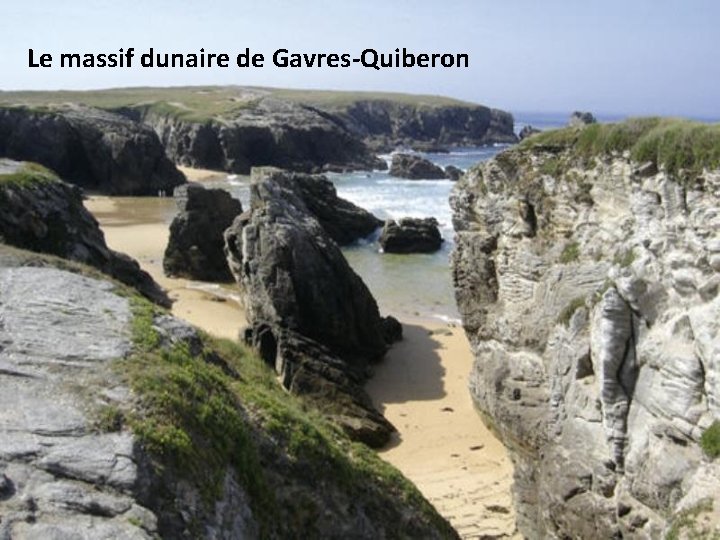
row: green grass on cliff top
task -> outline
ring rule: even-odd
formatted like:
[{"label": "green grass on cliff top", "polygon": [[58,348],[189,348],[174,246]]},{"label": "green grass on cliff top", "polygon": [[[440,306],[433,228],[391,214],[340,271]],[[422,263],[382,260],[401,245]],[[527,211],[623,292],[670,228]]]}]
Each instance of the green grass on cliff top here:
[{"label": "green grass on cliff top", "polygon": [[544,132],[530,137],[521,143],[518,149],[531,149],[559,151],[568,149],[577,157],[587,162],[595,157],[617,153],[629,152],[631,159],[640,164],[650,162],[665,170],[671,176],[686,177],[699,174],[705,169],[720,169],[720,124],[707,124],[681,119],[652,117],[654,118],[637,118],[618,123],[600,124],[593,124],[577,128],[572,127]]},{"label": "green grass on cliff top", "polygon": [[[291,480],[301,474],[311,478],[306,486],[341,491],[366,502],[377,501],[368,505],[369,519],[384,519],[386,507],[396,501],[413,506],[446,537],[455,537],[452,529],[408,480],[364,445],[353,442],[310,403],[283,390],[270,369],[257,355],[235,343],[202,335],[205,350],[198,356],[191,355],[186,346],[165,347],[153,325],[154,316],[162,312],[146,300],[132,296],[134,354],[118,362],[117,367],[139,398],[140,406],[127,411],[105,411],[106,425],[115,426],[125,423],[131,427],[147,450],[174,475],[179,475],[198,488],[210,512],[214,501],[222,495],[224,472],[231,465],[250,498],[251,507],[262,528],[261,537],[270,537],[312,527],[315,509],[306,494],[298,493],[289,500],[277,501],[277,461],[296,465]],[[402,537],[402,522],[388,524],[389,535]]]},{"label": "green grass on cliff top", "polygon": [[451,106],[472,107],[477,105],[446,97],[378,92],[355,92],[283,89],[233,86],[200,86],[156,88],[146,87],[80,91],[18,91],[0,92],[0,106],[24,106],[41,113],[68,103],[77,103],[108,110],[127,108],[143,109],[189,121],[200,122],[218,118],[231,118],[242,110],[252,108],[264,97],[272,97],[281,100],[327,108],[344,108],[358,101],[383,101],[427,107]]},{"label": "green grass on cliff top", "polygon": [[46,183],[58,181],[58,177],[55,173],[39,164],[28,162],[23,162],[16,171],[0,174],[0,186],[5,185],[13,185],[21,187],[27,187],[41,183]]}]

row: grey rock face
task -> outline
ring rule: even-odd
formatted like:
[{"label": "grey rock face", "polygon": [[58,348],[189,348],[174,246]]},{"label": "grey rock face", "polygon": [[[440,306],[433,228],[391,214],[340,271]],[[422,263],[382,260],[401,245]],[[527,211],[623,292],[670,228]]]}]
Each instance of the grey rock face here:
[{"label": "grey rock face", "polygon": [[431,147],[468,146],[476,146],[495,143],[510,143],[518,141],[513,132],[513,116],[507,112],[482,106],[428,106],[400,103],[387,100],[364,100],[360,99],[344,107],[327,108],[327,111],[338,118],[349,130],[363,138],[372,148],[383,151],[391,151],[398,147],[410,147],[427,150]]},{"label": "grey rock face", "polygon": [[705,459],[698,443],[702,433],[720,414],[717,385],[720,299],[717,294],[718,270],[711,262],[720,249],[720,172],[706,171],[697,187],[683,187],[664,172],[641,167],[622,156],[596,158],[592,168],[568,166],[560,175],[547,174],[546,161],[570,159],[563,154],[528,149],[506,151],[502,157],[472,169],[463,177],[451,197],[457,234],[452,264],[457,301],[476,359],[470,382],[471,393],[480,411],[508,446],[515,464],[514,494],[519,528],[526,537],[660,538],[677,514],[706,498],[719,500],[719,486],[699,481],[700,476],[716,477],[720,464]]},{"label": "grey rock face", "polygon": [[447,165],[444,170],[446,178],[447,178],[453,181],[457,181],[461,178],[464,173],[461,169],[452,165]]},{"label": "grey rock face", "polygon": [[223,189],[207,189],[199,184],[188,184],[179,188],[174,192],[179,212],[171,223],[169,242],[164,254],[163,265],[164,272],[168,275],[179,276],[208,281],[232,281],[232,275],[229,270],[224,252],[224,232],[232,223],[235,218],[242,213],[242,204]]},{"label": "grey rock face", "polygon": [[317,220],[330,237],[340,245],[350,244],[361,238],[367,237],[382,225],[382,221],[369,212],[344,199],[338,197],[333,183],[324,176],[295,173],[288,173],[287,182],[294,184],[294,188],[305,204],[308,210]]},{"label": "grey rock face", "polygon": [[386,221],[381,233],[379,240],[380,245],[385,253],[431,253],[440,249],[443,241],[435,218],[402,218],[398,222],[391,220]]},{"label": "grey rock face", "polygon": [[[154,514],[134,500],[133,489],[138,477],[137,455],[132,436],[126,433],[95,433],[87,411],[90,403],[108,403],[108,397],[100,392],[100,380],[107,390],[118,384],[107,365],[130,351],[129,331],[130,311],[127,300],[112,293],[112,285],[51,268],[4,267],[0,269],[0,438],[0,469],[5,487],[0,498],[0,538],[152,538],[156,531]],[[83,386],[90,389],[84,394],[76,389]],[[143,516],[144,520],[129,518]]]},{"label": "grey rock face", "polygon": [[382,162],[372,155],[362,141],[349,132],[332,117],[313,108],[270,98],[259,98],[255,106],[240,110],[232,117],[204,123],[192,123],[169,116],[163,116],[153,112],[141,113],[140,118],[157,132],[169,155],[174,161],[185,165],[248,174],[253,166],[275,166],[299,171],[316,172],[327,166],[337,170],[371,169],[383,166]]},{"label": "grey rock face", "polygon": [[168,158],[156,134],[148,127],[112,113],[77,105],[72,105],[40,112],[20,107],[0,108],[0,156],[39,163],[53,170],[70,183],[99,192],[115,195],[156,195],[159,190],[171,191],[175,187],[185,182],[184,177]]},{"label": "grey rock face", "polygon": [[[382,435],[362,439],[374,445],[386,443],[391,427],[373,408],[359,384],[365,379],[368,365],[382,357],[388,347],[383,335],[383,325],[375,300],[365,285],[349,266],[336,244],[311,212],[294,177],[284,171],[263,169],[253,171],[250,212],[237,219],[225,235],[229,265],[240,287],[249,324],[246,340],[260,350],[266,360],[275,366],[286,387],[292,390],[321,397],[333,393],[346,396],[352,405],[346,417],[371,418],[371,430]],[[349,428],[350,422],[343,422],[350,433],[357,434],[360,430]],[[357,414],[356,406],[364,409]]]},{"label": "grey rock face", "polygon": [[[90,265],[134,288],[153,301],[164,306],[171,305],[168,297],[149,275],[141,269],[136,261],[124,254],[110,250],[105,243],[104,236],[96,220],[83,206],[80,190],[60,180],[50,178],[34,182],[0,182],[0,235],[7,244],[37,252],[50,254]],[[9,172],[15,172],[24,168],[20,163],[9,160],[0,160],[0,167]]]},{"label": "grey rock face", "polygon": [[411,154],[394,154],[390,169],[390,175],[396,177],[417,180],[446,179],[446,174],[444,170],[428,160],[417,155]]}]

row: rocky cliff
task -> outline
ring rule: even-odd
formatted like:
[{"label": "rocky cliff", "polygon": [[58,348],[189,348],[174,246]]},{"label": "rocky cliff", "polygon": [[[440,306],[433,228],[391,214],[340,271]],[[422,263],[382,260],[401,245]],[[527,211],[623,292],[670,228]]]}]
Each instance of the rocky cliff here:
[{"label": "rocky cliff", "polygon": [[50,254],[89,265],[114,278],[136,289],[150,300],[166,307],[170,307],[170,300],[165,292],[130,256],[109,249],[97,221],[83,205],[80,189],[61,180],[52,172],[37,164],[0,159],[0,242],[36,252]]},{"label": "rocky cliff", "polygon": [[[529,538],[658,538],[665,534],[706,534],[717,522],[717,502],[720,498],[720,464],[708,456],[718,451],[709,447],[708,429],[720,418],[720,296],[720,132],[717,127],[647,118],[614,125],[593,125],[539,134],[468,172],[451,195],[457,244],[452,263],[457,302],[476,357],[469,388],[480,412],[509,448],[515,464],[514,496],[520,530]],[[714,513],[705,523],[701,516]]]},{"label": "rocky cliff", "polygon": [[167,157],[158,137],[150,128],[109,112],[79,105],[57,105],[50,107],[0,106],[0,157],[36,162],[53,170],[69,182],[94,191],[115,195],[156,195],[161,189],[168,192],[185,181],[184,177]]},{"label": "rocky cliff", "polygon": [[[36,109],[57,108],[57,103],[83,103],[125,116],[138,124],[144,123],[154,129],[172,160],[179,164],[246,174],[252,167],[269,165],[299,171],[306,171],[385,168],[385,162],[376,158],[373,153],[403,146],[424,150],[440,147],[515,142],[512,115],[506,112],[448,98],[404,94],[289,90],[234,86],[224,87],[137,88],[81,92],[0,92],[0,104],[28,106]],[[6,154],[21,159],[33,159],[64,173],[57,165],[32,156]],[[24,140],[13,147],[35,146]],[[0,150],[3,135],[0,130]]]},{"label": "rocky cliff", "polygon": [[233,343],[213,340],[86,267],[50,257],[27,253],[0,244],[0,523],[1,539],[70,538],[92,539],[209,538],[456,538],[456,534],[406,479],[362,445],[352,443],[311,405],[287,394],[259,359]]},{"label": "rocky cliff", "polygon": [[400,102],[390,99],[360,99],[341,107],[327,107],[327,109],[338,117],[349,130],[363,138],[371,148],[381,151],[388,151],[398,147],[410,147],[421,151],[456,146],[478,146],[496,143],[514,143],[517,139],[513,131],[514,122],[511,113],[474,104],[454,104],[432,105],[421,103]]},{"label": "rocky cliff", "polygon": [[353,437],[376,447],[385,444],[394,428],[375,409],[362,387],[372,363],[381,359],[387,349],[385,326],[374,298],[362,280],[351,268],[328,231],[323,226],[325,215],[315,216],[312,205],[305,201],[311,182],[322,184],[323,178],[303,176],[275,169],[254,169],[251,183],[250,210],[238,218],[225,234],[229,265],[239,285],[248,321],[246,340],[257,348],[268,363],[274,366],[288,389],[296,393],[315,396]]}]

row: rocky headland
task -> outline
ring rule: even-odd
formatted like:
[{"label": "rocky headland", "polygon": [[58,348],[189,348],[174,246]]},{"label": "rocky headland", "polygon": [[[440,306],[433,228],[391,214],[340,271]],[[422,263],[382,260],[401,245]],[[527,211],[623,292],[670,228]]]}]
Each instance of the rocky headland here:
[{"label": "rocky headland", "polygon": [[[387,165],[373,153],[391,151],[397,147],[464,146],[516,141],[511,114],[482,106],[441,97],[345,92],[302,91],[238,87],[189,87],[161,89],[123,89],[81,92],[0,92],[0,104],[5,108],[0,125],[0,142],[4,123],[11,144],[0,148],[0,155],[39,162],[57,171],[69,180],[112,193],[150,194],[152,190],[173,188],[154,180],[132,188],[137,191],[120,191],[124,169],[109,179],[110,165],[92,167],[85,161],[96,162],[104,155],[74,156],[62,144],[48,156],[41,143],[50,137],[58,143],[72,136],[85,143],[84,132],[94,133],[92,126],[101,125],[109,148],[124,158],[137,150],[120,143],[126,132],[133,128],[154,157],[158,147],[163,146],[168,157],[177,164],[247,174],[253,166],[274,166],[306,172],[378,169]],[[152,171],[142,170],[144,179],[166,167],[158,162]],[[153,129],[161,143],[147,138]],[[145,165],[146,159],[135,156],[135,162]],[[30,134],[40,132],[40,138],[35,142]],[[76,129],[79,124],[91,126],[87,129]],[[67,105],[81,102],[88,106]]]},{"label": "rocky headland", "polygon": [[717,521],[720,479],[716,433],[720,416],[718,326],[720,319],[720,133],[716,127],[674,120],[640,119],[618,124],[592,124],[534,135],[518,146],[467,172],[451,196],[457,237],[452,264],[458,306],[476,358],[470,381],[471,395],[486,421],[509,448],[515,465],[514,496],[520,530],[527,538],[652,538],[707,534]]}]

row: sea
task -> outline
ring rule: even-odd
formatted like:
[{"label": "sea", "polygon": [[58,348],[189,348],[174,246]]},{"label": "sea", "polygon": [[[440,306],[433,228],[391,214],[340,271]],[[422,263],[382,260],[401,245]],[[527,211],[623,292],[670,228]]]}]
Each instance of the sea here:
[{"label": "sea", "polygon": [[[381,252],[378,242],[379,230],[375,236],[360,241],[342,250],[353,268],[363,279],[375,297],[383,315],[392,315],[404,320],[431,321],[442,323],[458,324],[460,320],[455,301],[449,259],[454,246],[454,236],[449,198],[454,182],[447,180],[407,180],[393,177],[386,171],[327,174],[335,185],[338,195],[370,211],[382,219],[398,219],[404,217],[433,217],[438,220],[444,241],[441,250],[432,254],[386,254]],[[453,148],[449,153],[421,153],[420,155],[441,166],[453,165],[465,170],[496,155],[509,145],[492,145],[483,147]],[[515,128],[518,133],[526,124],[543,130],[561,127],[567,124],[570,113],[520,113],[515,115]],[[249,196],[249,178],[231,175],[218,183],[247,205]],[[616,121],[624,117],[617,115],[600,117],[599,121]],[[390,163],[392,155],[380,156]]]}]

